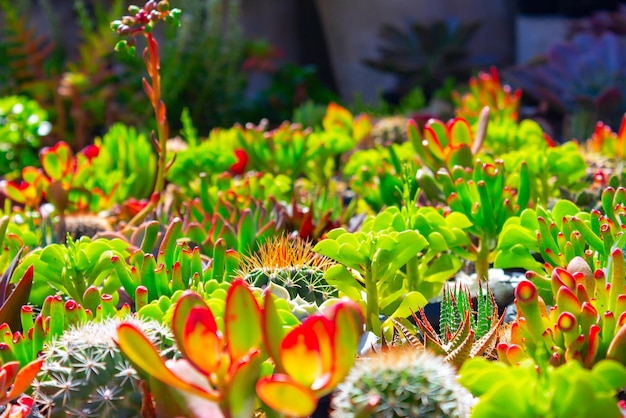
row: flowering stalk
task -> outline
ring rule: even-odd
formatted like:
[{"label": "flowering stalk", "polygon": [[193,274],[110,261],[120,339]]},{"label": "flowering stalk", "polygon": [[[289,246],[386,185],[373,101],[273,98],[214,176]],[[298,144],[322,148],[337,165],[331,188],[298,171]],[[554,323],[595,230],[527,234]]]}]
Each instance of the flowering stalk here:
[{"label": "flowering stalk", "polygon": [[157,42],[152,33],[155,23],[161,20],[179,26],[180,9],[174,8],[170,9],[169,1],[165,0],[158,1],[150,0],[141,8],[135,5],[129,6],[128,10],[131,15],[123,16],[121,20],[112,21],[111,27],[120,35],[126,35],[128,39],[117,42],[116,51],[125,51],[132,55],[135,53],[136,37],[142,35],[146,38],[147,44],[143,52],[143,57],[150,79],[149,83],[145,77],[142,80],[144,91],[150,100],[155,113],[157,128],[157,139],[151,134],[158,155],[157,175],[152,197],[147,205],[129,221],[127,227],[138,224],[154,209],[164,188],[166,175],[174,160],[167,161],[166,143],[169,137],[169,129],[166,116],[166,108],[161,98],[161,89],[159,47]]}]

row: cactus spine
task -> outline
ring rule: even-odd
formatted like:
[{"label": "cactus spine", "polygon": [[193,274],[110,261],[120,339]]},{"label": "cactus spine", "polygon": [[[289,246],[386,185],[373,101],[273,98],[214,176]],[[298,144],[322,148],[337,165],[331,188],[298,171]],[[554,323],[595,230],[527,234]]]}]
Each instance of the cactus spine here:
[{"label": "cactus spine", "polygon": [[368,416],[375,418],[414,417],[448,417],[455,418],[468,416],[472,400],[471,396],[456,380],[456,370],[442,358],[427,351],[420,351],[399,349],[382,352],[371,357],[358,360],[346,379],[339,386],[332,399],[333,410],[331,418],[346,418]]},{"label": "cactus spine", "polygon": [[[37,378],[33,383],[33,396],[42,415],[50,418],[71,416],[88,417],[135,417],[140,416],[142,397],[137,373],[123,356],[116,344],[117,326],[123,320],[111,318],[100,322],[90,322],[68,330],[50,344],[44,353],[45,361]],[[131,322],[141,328],[148,337],[163,350],[163,354],[171,357],[175,352],[172,333],[168,328],[155,321],[144,321],[127,317],[124,321]]]},{"label": "cactus spine", "polygon": [[280,236],[266,242],[256,253],[243,259],[241,276],[252,285],[256,287],[265,288],[271,283],[277,284],[287,290],[291,299],[295,300],[298,296],[305,301],[319,305],[330,298],[336,296],[336,292],[323,278],[324,273],[332,264],[331,260],[312,251],[312,246],[309,242],[299,238],[291,239],[284,236]]}]

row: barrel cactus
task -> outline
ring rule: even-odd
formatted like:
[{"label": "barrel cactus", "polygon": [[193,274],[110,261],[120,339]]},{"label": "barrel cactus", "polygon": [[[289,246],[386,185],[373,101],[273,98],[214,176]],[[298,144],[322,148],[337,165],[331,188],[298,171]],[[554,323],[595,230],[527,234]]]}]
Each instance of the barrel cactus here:
[{"label": "barrel cactus", "polygon": [[[117,327],[123,320],[111,318],[100,322],[90,322],[68,330],[50,344],[44,353],[45,361],[37,378],[33,383],[33,396],[42,415],[53,418],[72,416],[89,417],[93,416],[112,417],[139,417],[142,404],[142,394],[139,385],[140,378],[116,345]],[[158,322],[127,318],[123,322],[130,322],[137,326],[160,348],[165,356],[172,357],[176,354],[171,331]]]},{"label": "barrel cactus", "polygon": [[331,418],[346,418],[362,416],[370,416],[374,418],[411,417],[465,417],[469,415],[472,397],[456,380],[456,370],[442,358],[427,351],[403,350],[403,349],[380,353],[368,358],[358,360],[346,379],[338,387],[332,399],[333,412]]},{"label": "barrel cactus", "polygon": [[283,236],[268,240],[255,254],[243,258],[241,276],[254,287],[266,288],[270,283],[274,283],[286,289],[289,293],[291,300],[295,300],[298,296],[305,301],[319,306],[328,299],[336,296],[336,290],[323,279],[324,272],[333,264],[331,260],[313,252],[312,246],[309,242],[297,237],[293,239]]}]

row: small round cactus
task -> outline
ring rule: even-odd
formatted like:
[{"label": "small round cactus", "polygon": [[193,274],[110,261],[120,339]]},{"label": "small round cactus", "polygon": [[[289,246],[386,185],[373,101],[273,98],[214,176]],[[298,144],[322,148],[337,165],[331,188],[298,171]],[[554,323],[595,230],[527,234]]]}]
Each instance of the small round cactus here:
[{"label": "small round cactus", "polygon": [[139,385],[140,378],[116,345],[117,327],[121,322],[131,322],[140,328],[162,351],[165,356],[173,357],[176,352],[171,331],[156,321],[143,321],[135,318],[119,319],[112,318],[99,322],[90,322],[65,332],[44,351],[45,361],[37,378],[33,383],[33,396],[42,415],[50,418],[71,416],[90,417],[140,417],[142,395]]},{"label": "small round cactus", "polygon": [[56,235],[59,242],[64,242],[68,233],[69,233],[73,240],[77,240],[83,236],[92,237],[100,232],[107,232],[112,230],[111,225],[107,219],[96,214],[90,214],[85,213],[81,214],[73,214],[64,216],[56,227]]},{"label": "small round cactus", "polygon": [[331,260],[313,252],[311,244],[299,238],[291,239],[283,236],[268,240],[256,253],[249,257],[245,257],[242,264],[244,266],[241,272],[242,277],[254,287],[265,288],[269,283],[274,283],[286,289],[294,301],[298,296],[305,301],[319,306],[328,299],[336,296],[336,291],[323,278],[324,273],[332,264]]},{"label": "small round cactus", "polygon": [[429,352],[403,349],[396,349],[358,360],[346,379],[339,385],[332,399],[332,418],[348,418],[358,416],[370,416],[374,418],[413,417],[465,417],[469,415],[472,397],[456,380],[456,371],[440,357]]}]

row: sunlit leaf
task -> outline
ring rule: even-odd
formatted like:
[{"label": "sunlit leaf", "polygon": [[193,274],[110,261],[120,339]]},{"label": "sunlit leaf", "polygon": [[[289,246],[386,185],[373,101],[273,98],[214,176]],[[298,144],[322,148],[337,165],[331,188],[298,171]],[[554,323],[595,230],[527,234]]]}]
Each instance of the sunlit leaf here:
[{"label": "sunlit leaf", "polygon": [[256,389],[257,394],[262,401],[274,410],[286,416],[297,417],[305,417],[311,415],[314,411],[317,405],[317,400],[313,392],[305,386],[295,381],[288,376],[279,374],[262,378],[257,382]]},{"label": "sunlit leaf", "polygon": [[243,280],[237,279],[232,282],[226,298],[226,304],[224,316],[225,338],[231,358],[235,361],[247,354],[252,349],[260,347],[262,341],[261,314],[259,306],[253,294],[246,283]]}]

